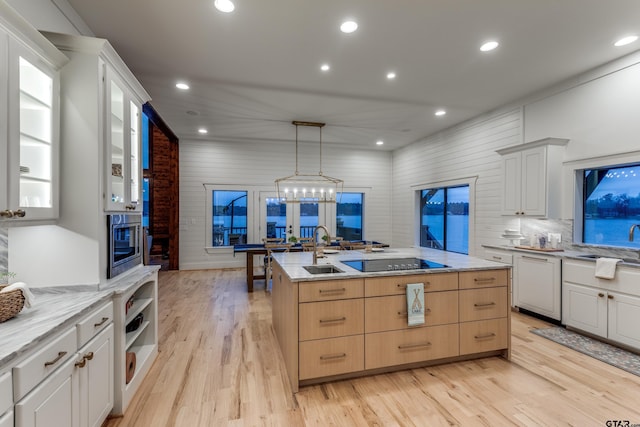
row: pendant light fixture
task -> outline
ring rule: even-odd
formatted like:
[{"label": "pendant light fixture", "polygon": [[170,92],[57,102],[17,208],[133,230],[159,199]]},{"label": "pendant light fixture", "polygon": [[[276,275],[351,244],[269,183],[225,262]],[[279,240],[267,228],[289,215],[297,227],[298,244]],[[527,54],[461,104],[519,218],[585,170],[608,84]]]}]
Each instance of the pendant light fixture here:
[{"label": "pendant light fixture", "polygon": [[[292,122],[296,129],[295,144],[295,171],[293,175],[280,178],[275,180],[277,196],[282,202],[289,203],[336,203],[337,198],[341,197],[343,191],[344,181],[340,179],[327,176],[323,174],[322,167],[322,129],[326,123],[299,121]],[[317,127],[319,131],[319,172],[316,174],[301,174],[298,169],[298,126],[313,127]]]}]

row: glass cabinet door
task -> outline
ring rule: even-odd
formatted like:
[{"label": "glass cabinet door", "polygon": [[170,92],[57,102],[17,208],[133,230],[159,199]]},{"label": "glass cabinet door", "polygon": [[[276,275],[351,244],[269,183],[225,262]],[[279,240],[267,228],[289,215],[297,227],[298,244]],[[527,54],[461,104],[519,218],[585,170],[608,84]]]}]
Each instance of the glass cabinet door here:
[{"label": "glass cabinet door", "polygon": [[133,102],[129,101],[130,111],[130,145],[129,149],[130,159],[130,175],[129,198],[130,205],[136,208],[140,205],[139,201],[140,197],[140,173],[141,165],[140,161],[141,157],[140,146],[140,120],[139,107]]},{"label": "glass cabinet door", "polygon": [[109,126],[107,131],[110,137],[110,171],[108,171],[111,192],[110,195],[111,207],[125,204],[125,170],[126,166],[124,162],[125,156],[125,114],[124,109],[125,105],[124,98],[124,93],[120,86],[114,81],[110,79],[108,88]]}]

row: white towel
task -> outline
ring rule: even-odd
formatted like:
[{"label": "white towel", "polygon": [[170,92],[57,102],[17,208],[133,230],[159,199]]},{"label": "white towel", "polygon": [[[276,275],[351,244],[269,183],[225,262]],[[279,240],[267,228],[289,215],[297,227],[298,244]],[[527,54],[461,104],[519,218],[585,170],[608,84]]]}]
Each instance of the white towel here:
[{"label": "white towel", "polygon": [[16,282],[0,290],[0,293],[12,291],[17,289],[21,290],[25,299],[24,304],[25,308],[30,308],[35,301],[35,297],[24,282]]},{"label": "white towel", "polygon": [[406,290],[407,298],[408,326],[420,325],[425,323],[424,292],[424,283],[416,283],[414,284],[407,284]]},{"label": "white towel", "polygon": [[617,263],[622,261],[621,259],[600,257],[596,259],[595,277],[606,279],[613,279],[615,276],[616,267]]}]

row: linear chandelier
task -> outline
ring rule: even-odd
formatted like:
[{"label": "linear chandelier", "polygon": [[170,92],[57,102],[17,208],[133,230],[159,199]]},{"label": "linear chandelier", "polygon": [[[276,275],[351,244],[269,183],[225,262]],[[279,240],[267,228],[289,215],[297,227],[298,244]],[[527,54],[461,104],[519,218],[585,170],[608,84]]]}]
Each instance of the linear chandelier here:
[{"label": "linear chandelier", "polygon": [[[326,123],[299,121],[291,121],[296,128],[295,149],[295,171],[293,175],[288,176],[276,179],[275,181],[278,199],[286,203],[336,203],[338,197],[338,193],[342,194],[344,184],[343,180],[324,175],[322,171],[322,128]],[[316,174],[301,174],[298,169],[298,126],[313,127],[319,128],[319,172]]]}]

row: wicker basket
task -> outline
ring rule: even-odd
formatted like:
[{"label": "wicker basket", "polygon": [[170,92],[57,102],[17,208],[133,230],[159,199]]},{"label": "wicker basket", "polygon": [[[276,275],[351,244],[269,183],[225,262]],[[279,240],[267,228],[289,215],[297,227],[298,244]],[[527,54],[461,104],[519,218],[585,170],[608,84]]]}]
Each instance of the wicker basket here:
[{"label": "wicker basket", "polygon": [[[0,323],[8,320],[12,318],[18,314],[23,308],[25,299],[23,294],[20,289],[16,289],[16,290],[4,293],[0,293]],[[0,285],[0,290],[7,286],[8,285]]]}]

